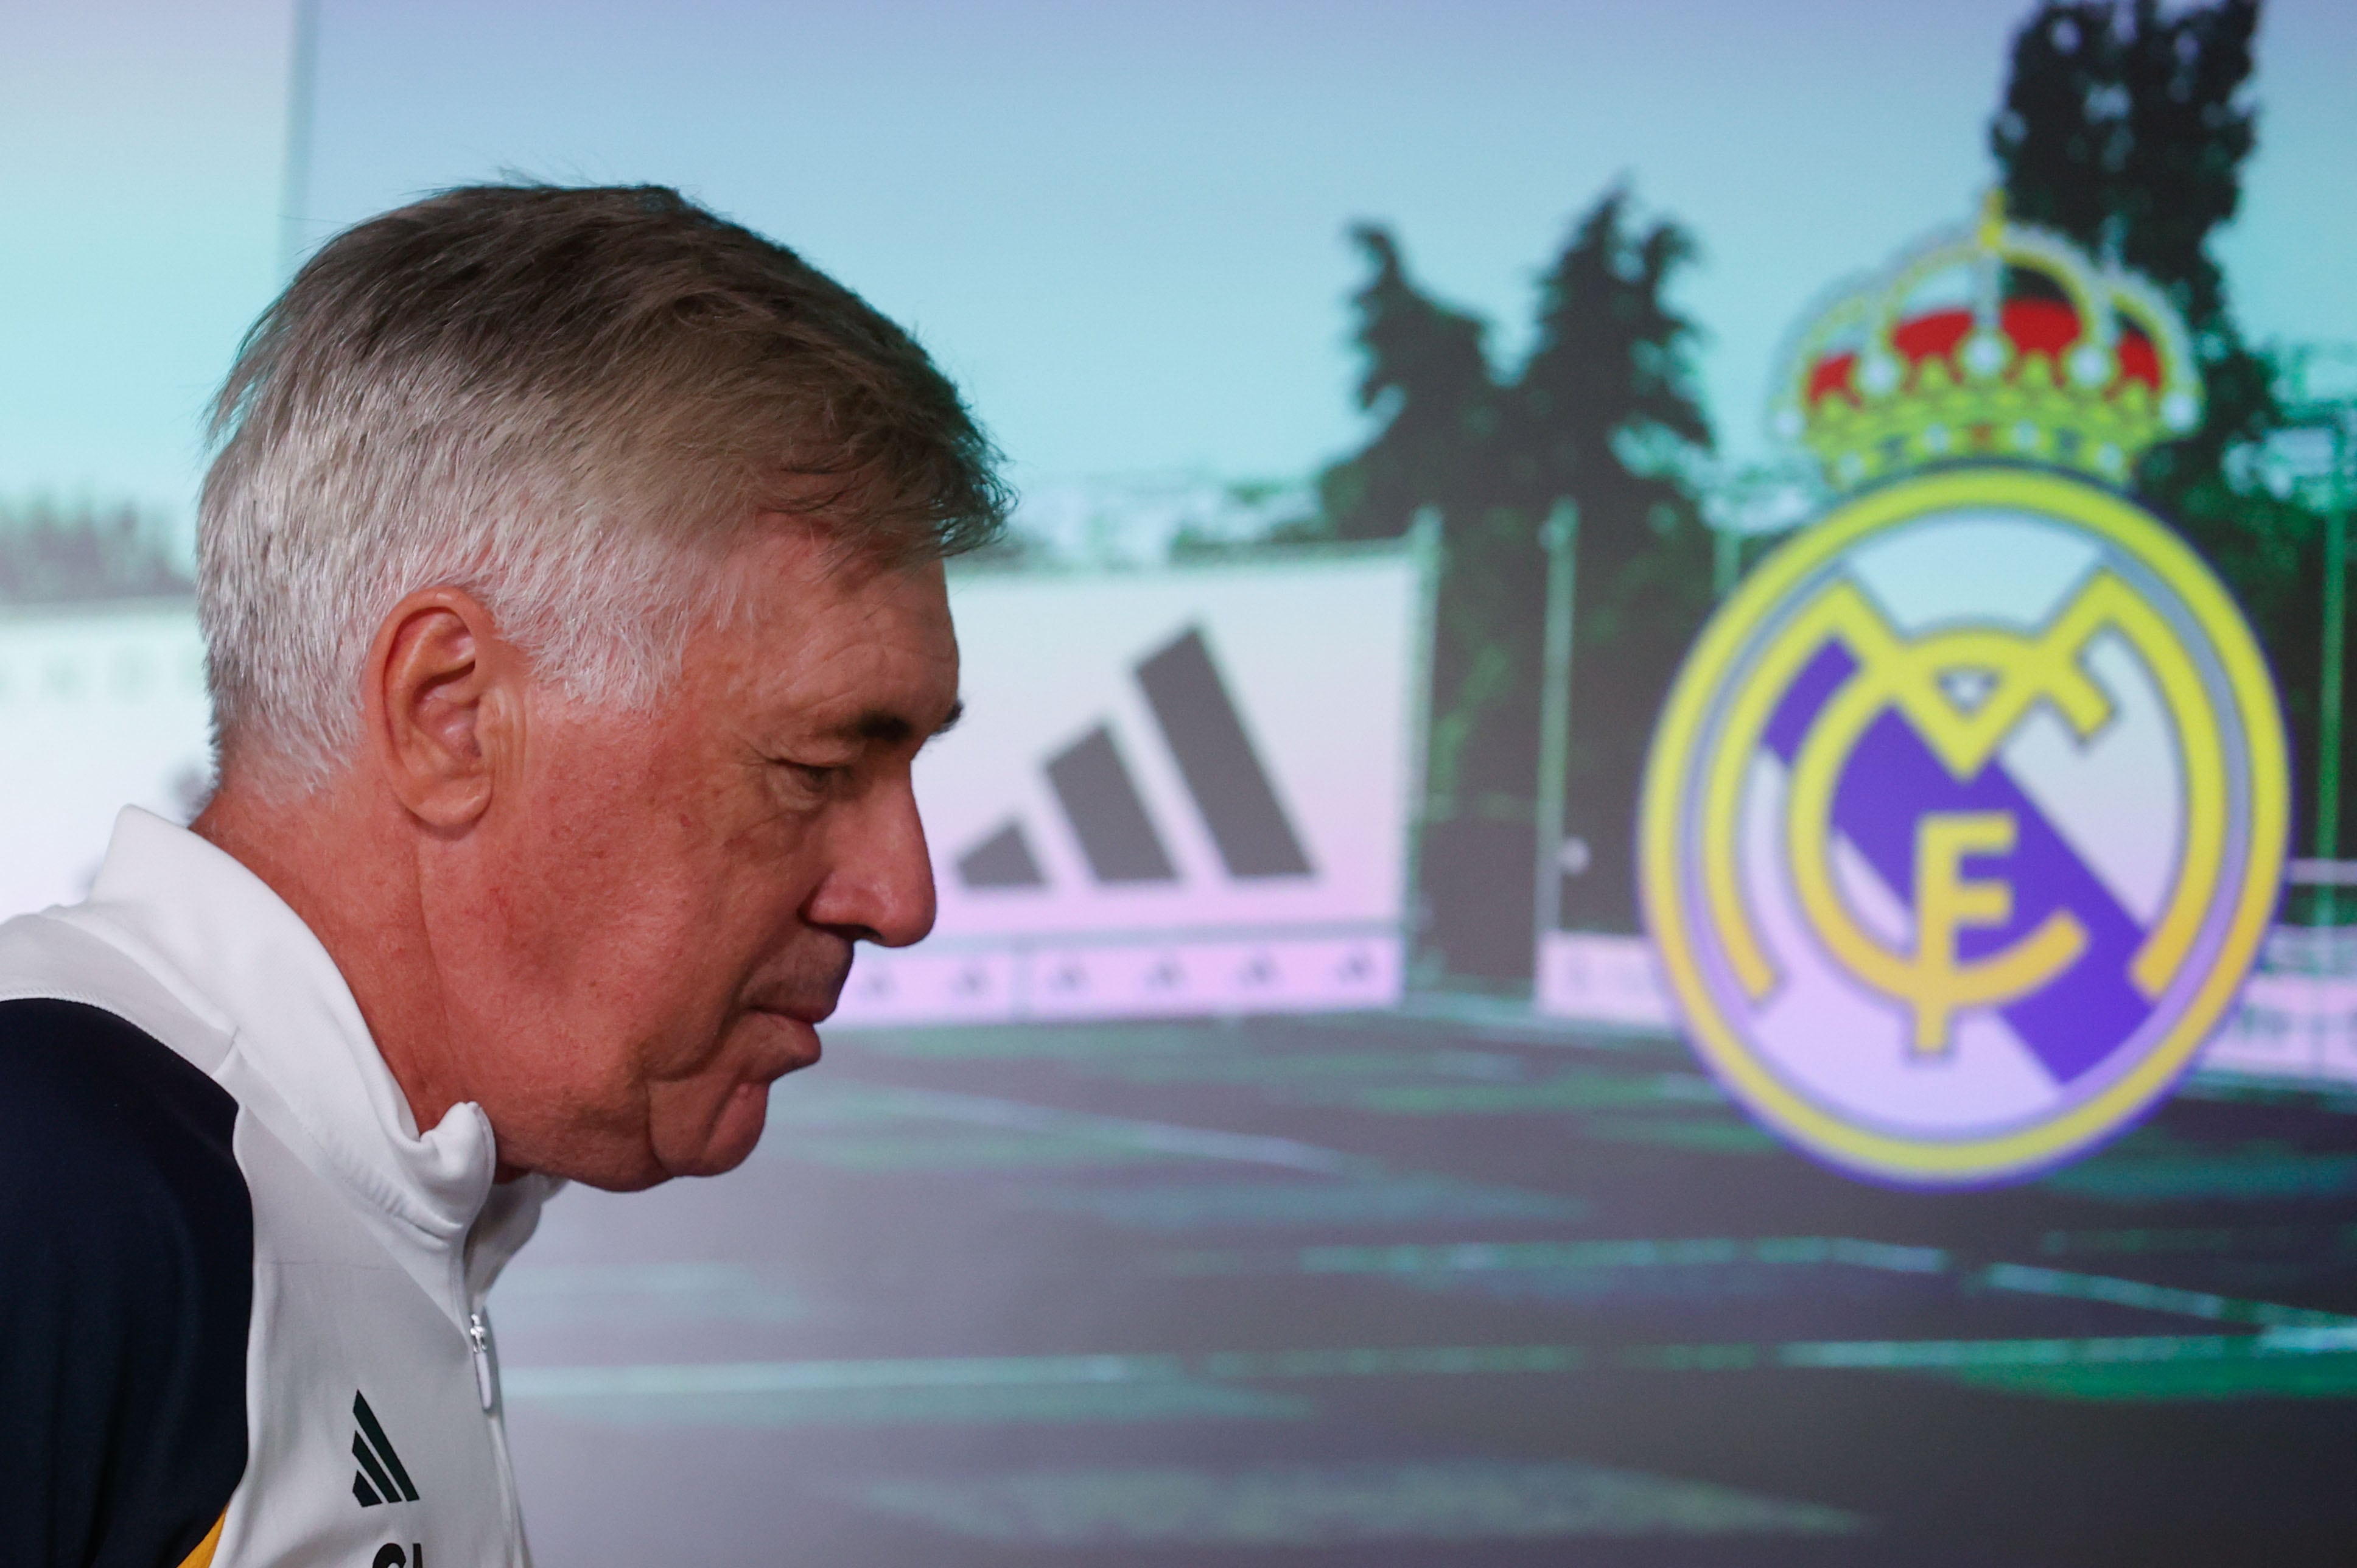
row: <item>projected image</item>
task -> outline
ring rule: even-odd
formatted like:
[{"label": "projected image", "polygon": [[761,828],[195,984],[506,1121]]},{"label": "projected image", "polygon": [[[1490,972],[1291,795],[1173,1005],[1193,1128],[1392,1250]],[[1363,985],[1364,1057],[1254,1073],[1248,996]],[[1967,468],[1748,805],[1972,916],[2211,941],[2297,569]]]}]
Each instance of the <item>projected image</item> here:
[{"label": "projected image", "polygon": [[[1416,5],[1347,16],[1303,0],[1170,8],[638,5],[258,3],[237,43],[285,132],[218,137],[214,164],[243,162],[253,260],[157,263],[156,294],[242,322],[328,235],[431,188],[496,177],[670,185],[806,254],[918,335],[1005,450],[1020,499],[1008,540],[947,564],[964,713],[914,764],[939,916],[914,946],[860,946],[817,1068],[778,1083],[759,1151],[725,1178],[558,1197],[490,1297],[519,1495],[540,1563],[2013,1565],[2341,1562],[2357,1522],[2343,1469],[2357,1373],[2357,858],[2345,845],[2348,525],[2357,499],[2357,193],[2349,176],[2357,16],[2324,0],[1983,0],[1951,6]],[[0,442],[0,896],[16,909],[81,897],[122,803],[187,821],[211,783],[189,548],[199,374],[171,360],[184,407],[121,465],[31,469]],[[366,1472],[403,1434],[347,1426],[379,1518],[424,1507]]]}]

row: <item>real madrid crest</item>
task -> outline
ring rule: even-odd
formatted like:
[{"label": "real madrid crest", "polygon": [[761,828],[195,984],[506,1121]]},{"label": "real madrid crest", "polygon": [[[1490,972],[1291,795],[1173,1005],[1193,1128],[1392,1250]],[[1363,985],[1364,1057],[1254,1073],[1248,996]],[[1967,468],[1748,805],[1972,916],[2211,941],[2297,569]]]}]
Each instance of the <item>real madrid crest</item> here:
[{"label": "real madrid crest", "polygon": [[1704,631],[1673,688],[1652,746],[1639,826],[1647,925],[1693,1040],[1721,1081],[1769,1126],[1806,1151],[1857,1174],[1910,1185],[1963,1185],[2014,1178],[2068,1158],[2123,1128],[2165,1093],[2228,1012],[2253,962],[2277,897],[2287,816],[2285,737],[2264,659],[2225,588],[2176,532],[2118,489],[2139,451],[2198,419],[2201,388],[2180,324],[2150,287],[1992,210],[1973,231],[1939,237],[1835,302],[1798,338],[1781,383],[1779,425],[1814,451],[1844,499],[1754,570]]}]

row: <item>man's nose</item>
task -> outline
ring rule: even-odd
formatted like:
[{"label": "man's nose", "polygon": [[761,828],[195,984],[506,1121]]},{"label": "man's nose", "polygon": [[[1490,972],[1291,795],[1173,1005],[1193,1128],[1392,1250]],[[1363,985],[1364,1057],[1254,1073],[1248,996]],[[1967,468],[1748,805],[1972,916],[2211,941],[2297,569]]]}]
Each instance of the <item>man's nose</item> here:
[{"label": "man's nose", "polygon": [[846,929],[888,947],[912,945],[930,932],[936,918],[936,896],[927,844],[913,792],[904,786],[875,792],[843,820],[828,843],[834,863],[807,912],[813,923]]}]

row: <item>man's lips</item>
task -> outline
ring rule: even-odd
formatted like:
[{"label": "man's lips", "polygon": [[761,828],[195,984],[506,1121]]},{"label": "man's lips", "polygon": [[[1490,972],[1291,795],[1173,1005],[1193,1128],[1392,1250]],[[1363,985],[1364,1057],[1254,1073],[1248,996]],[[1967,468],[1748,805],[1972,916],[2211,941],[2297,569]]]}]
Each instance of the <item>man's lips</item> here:
[{"label": "man's lips", "polygon": [[822,1045],[814,1026],[834,1010],[831,1004],[823,1008],[757,1006],[749,1010],[781,1026],[780,1032],[791,1042],[791,1047],[773,1059],[774,1070],[762,1075],[767,1080],[815,1064],[822,1057]]},{"label": "man's lips", "polygon": [[790,1058],[771,1074],[771,1078],[815,1064],[823,1052],[815,1028],[834,1012],[848,979],[853,961],[849,945],[845,943],[839,962],[832,966],[832,972],[816,984],[790,981],[772,984],[750,1000],[748,1011],[776,1020],[795,1044]]}]

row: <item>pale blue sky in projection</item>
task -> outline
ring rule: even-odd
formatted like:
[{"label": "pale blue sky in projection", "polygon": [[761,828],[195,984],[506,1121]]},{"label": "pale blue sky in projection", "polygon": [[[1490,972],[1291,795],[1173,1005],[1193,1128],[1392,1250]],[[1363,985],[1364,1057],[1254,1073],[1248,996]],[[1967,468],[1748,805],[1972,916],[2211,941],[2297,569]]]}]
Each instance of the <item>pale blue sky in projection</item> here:
[{"label": "pale blue sky in projection", "polygon": [[[511,170],[552,178],[674,182],[803,250],[914,326],[968,386],[1027,477],[1189,469],[1232,478],[1300,476],[1359,439],[1344,300],[1361,274],[1342,230],[1361,217],[1394,222],[1429,286],[1491,317],[1510,355],[1527,324],[1534,280],[1577,210],[1617,177],[1696,231],[1705,250],[1680,298],[1706,331],[1705,386],[1724,437],[1751,454],[1773,347],[1809,298],[1928,228],[1962,218],[1990,175],[1984,134],[2024,0],[1590,3],[1213,0],[1157,5],[875,0],[857,5],[598,0],[321,0],[313,173],[298,232],[311,239],[427,188]],[[0,6],[0,499],[34,491],[138,499],[186,514],[198,472],[199,409],[244,327],[276,285],[290,0],[84,0],[73,6]],[[2250,167],[2244,219],[2222,240],[2242,318],[2255,337],[2357,339],[2357,7],[2331,0],[2274,0],[2261,38],[2262,149]]]},{"label": "pale blue sky in projection", "polygon": [[129,500],[186,516],[199,460],[199,412],[249,322],[276,287],[290,9],[286,0],[208,0],[202,7],[148,0],[84,0],[50,5],[0,4],[0,499],[46,493],[59,499]]},{"label": "pale blue sky in projection", "polygon": [[[1225,476],[1295,476],[1347,449],[1365,426],[1351,408],[1345,296],[1361,276],[1342,230],[1361,217],[1393,221],[1428,285],[1491,317],[1509,353],[1526,329],[1534,279],[1580,207],[1624,176],[1648,208],[1690,223],[1705,250],[1681,296],[1710,336],[1702,368],[1715,418],[1738,452],[1761,448],[1760,409],[1776,343],[1810,298],[1932,227],[1963,220],[1993,174],[1985,139],[2022,0],[1602,3],[1211,0],[1161,5],[875,0],[857,5],[530,0],[325,1],[311,220],[321,232],[428,187],[512,169],[550,178],[673,182],[803,251],[915,328],[969,387],[1006,448],[1031,475],[1194,467]],[[2357,257],[2357,6],[2318,0],[2271,5],[2258,87],[2268,117],[2243,230],[2229,243],[2242,315],[2255,335],[2357,338],[2357,300],[2343,283]]]}]

